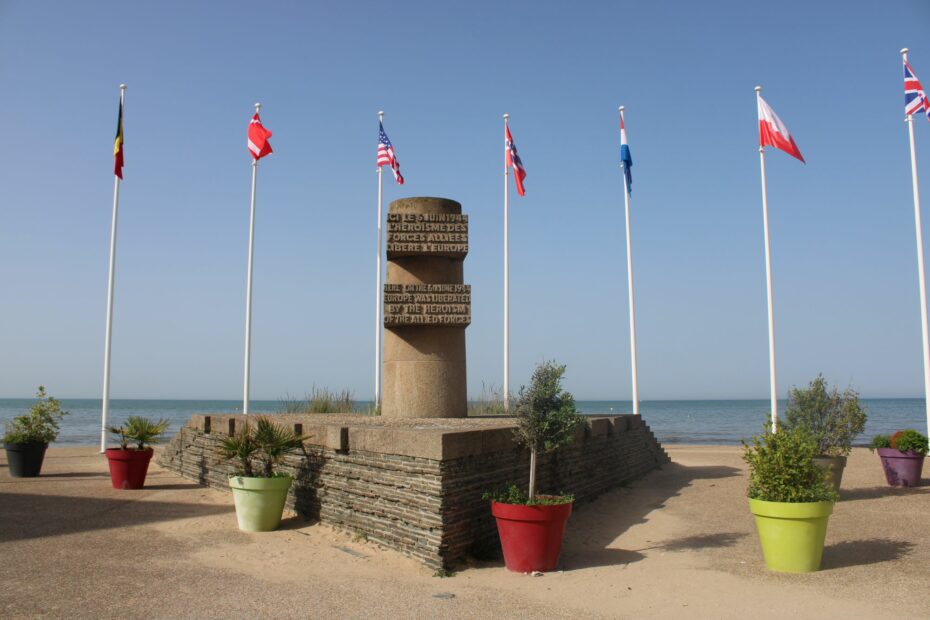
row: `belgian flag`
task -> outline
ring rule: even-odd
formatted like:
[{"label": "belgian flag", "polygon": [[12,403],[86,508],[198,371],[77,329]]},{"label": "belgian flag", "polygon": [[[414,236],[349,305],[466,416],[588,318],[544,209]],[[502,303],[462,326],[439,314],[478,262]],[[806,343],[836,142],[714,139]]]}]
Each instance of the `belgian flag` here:
[{"label": "belgian flag", "polygon": [[121,96],[120,100],[117,130],[114,143],[114,173],[119,179],[123,179],[122,170],[124,159],[123,148],[124,144],[123,131],[123,102]]}]

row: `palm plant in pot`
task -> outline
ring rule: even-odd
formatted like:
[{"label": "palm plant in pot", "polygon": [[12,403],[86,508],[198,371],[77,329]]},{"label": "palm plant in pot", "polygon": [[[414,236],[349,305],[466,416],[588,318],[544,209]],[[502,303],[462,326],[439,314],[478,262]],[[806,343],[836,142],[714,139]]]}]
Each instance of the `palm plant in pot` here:
[{"label": "palm plant in pot", "polygon": [[491,511],[496,520],[506,566],[509,570],[518,572],[549,571],[557,567],[565,525],[571,513],[573,495],[541,495],[536,493],[536,463],[539,455],[551,452],[573,441],[576,431],[583,423],[583,418],[577,413],[573,396],[561,388],[561,380],[566,367],[545,361],[535,369],[529,388],[521,387],[515,407],[517,426],[514,433],[516,442],[530,449],[530,466],[528,490],[525,496],[515,484],[506,490],[485,494],[483,498],[491,500]]},{"label": "palm plant in pot", "polygon": [[860,406],[858,393],[850,387],[841,393],[834,387],[831,391],[822,375],[818,375],[806,388],[794,388],[790,390],[784,429],[800,428],[811,435],[817,445],[815,463],[831,471],[831,482],[838,493],[847,459],[852,447],[852,441],[864,430],[867,417],[865,410]]},{"label": "palm plant in pot", "polygon": [[238,467],[228,480],[233,493],[239,528],[244,531],[257,532],[276,530],[280,524],[288,491],[293,480],[289,474],[277,471],[277,467],[285,456],[302,450],[305,437],[298,435],[286,427],[275,423],[267,417],[259,417],[254,424],[246,422],[238,432],[222,441],[221,452],[225,459],[236,461]]},{"label": "palm plant in pot", "polygon": [[891,486],[914,487],[920,484],[923,463],[928,451],[928,438],[916,430],[909,429],[897,432],[891,436],[877,434],[872,440],[869,450],[877,450],[880,457],[887,482]]},{"label": "palm plant in pot", "polygon": [[108,461],[112,486],[116,489],[143,489],[150,461],[154,453],[152,445],[157,443],[169,427],[169,421],[161,418],[156,422],[142,416],[130,416],[124,424],[119,426],[111,426],[106,429],[119,441],[119,447],[104,450]]},{"label": "palm plant in pot", "polygon": [[37,392],[37,400],[28,413],[18,416],[6,425],[4,437],[4,446],[11,476],[16,477],[37,477],[40,473],[48,444],[56,440],[59,432],[59,423],[68,412],[61,409],[60,401],[46,394],[44,386],[39,386]]},{"label": "palm plant in pot", "polygon": [[767,423],[763,433],[752,438],[749,444],[743,441],[744,451],[743,457],[750,469],[748,494],[750,511],[753,513],[767,568],[775,571],[799,573],[817,571],[820,565],[829,517],[838,496],[829,479],[829,471],[813,462],[818,449],[816,440],[801,427],[784,427],[772,433],[771,423]]}]

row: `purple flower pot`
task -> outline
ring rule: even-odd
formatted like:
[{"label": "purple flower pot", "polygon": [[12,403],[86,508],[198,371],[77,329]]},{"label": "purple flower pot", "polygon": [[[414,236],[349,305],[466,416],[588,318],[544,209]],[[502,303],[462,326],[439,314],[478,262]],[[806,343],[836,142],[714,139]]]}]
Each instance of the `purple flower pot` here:
[{"label": "purple flower pot", "polygon": [[887,482],[890,486],[911,487],[919,486],[923,464],[925,457],[912,451],[905,453],[893,448],[878,448],[878,453],[881,460]]}]

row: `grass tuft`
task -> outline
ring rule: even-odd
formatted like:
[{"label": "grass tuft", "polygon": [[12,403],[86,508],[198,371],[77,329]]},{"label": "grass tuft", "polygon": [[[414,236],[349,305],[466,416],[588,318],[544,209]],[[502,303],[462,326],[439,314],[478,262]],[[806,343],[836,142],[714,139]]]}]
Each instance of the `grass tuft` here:
[{"label": "grass tuft", "polygon": [[284,398],[280,400],[282,413],[355,413],[355,401],[352,393],[348,388],[337,392],[328,388],[317,388],[314,384],[310,393],[301,398],[292,396],[288,393]]}]

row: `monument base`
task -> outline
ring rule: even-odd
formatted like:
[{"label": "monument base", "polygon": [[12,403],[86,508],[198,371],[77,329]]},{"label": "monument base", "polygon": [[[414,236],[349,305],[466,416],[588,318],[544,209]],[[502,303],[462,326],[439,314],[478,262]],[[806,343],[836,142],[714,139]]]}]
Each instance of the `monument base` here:
[{"label": "monument base", "polygon": [[[305,446],[307,454],[287,457],[281,469],[295,476],[287,502],[299,515],[366,536],[368,540],[415,557],[431,568],[447,569],[469,556],[500,549],[488,502],[481,499],[482,493],[514,483],[527,486],[530,454],[513,443],[513,418],[417,419],[387,419],[364,415],[278,414],[273,418],[311,436]],[[589,427],[579,430],[575,443],[539,460],[537,486],[540,491],[574,493],[577,503],[588,501],[670,461],[640,416],[587,417]],[[158,464],[197,482],[226,491],[233,464],[221,460],[219,449],[222,440],[245,422],[243,415],[195,415],[160,453]]]}]

